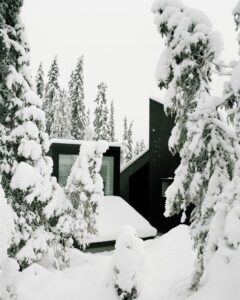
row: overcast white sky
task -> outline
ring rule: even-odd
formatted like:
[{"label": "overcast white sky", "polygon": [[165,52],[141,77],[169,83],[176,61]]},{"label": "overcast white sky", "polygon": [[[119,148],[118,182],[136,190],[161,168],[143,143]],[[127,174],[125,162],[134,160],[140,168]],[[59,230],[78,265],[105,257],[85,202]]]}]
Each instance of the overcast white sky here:
[{"label": "overcast white sky", "polygon": [[[61,78],[61,84],[66,87],[71,73],[75,66],[78,56],[85,55],[85,88],[86,104],[93,112],[94,106],[93,102],[96,96],[97,90],[96,86],[101,81],[105,81],[109,87],[108,100],[114,99],[117,135],[121,138],[122,132],[122,120],[126,114],[129,120],[134,120],[134,140],[144,138],[147,143],[148,137],[148,112],[149,96],[159,94],[154,75],[157,62],[164,45],[153,23],[153,16],[150,11],[153,0],[90,0],[24,0],[22,15],[23,21],[26,26],[27,34],[31,50],[31,58],[33,74],[35,76],[39,63],[43,61],[45,73],[47,73],[54,56],[58,54]],[[184,0],[186,5],[203,10],[210,18],[215,29],[219,30],[222,34],[225,45],[223,57],[228,61],[236,58],[237,49],[235,27],[231,14],[231,11],[237,2],[237,0],[212,1],[208,0]],[[215,85],[220,86],[219,82]]]}]

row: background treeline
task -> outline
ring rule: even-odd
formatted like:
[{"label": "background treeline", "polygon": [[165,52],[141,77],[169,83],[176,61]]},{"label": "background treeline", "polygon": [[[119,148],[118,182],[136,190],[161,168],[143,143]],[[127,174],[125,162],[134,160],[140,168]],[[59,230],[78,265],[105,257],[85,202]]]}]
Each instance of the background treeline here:
[{"label": "background treeline", "polygon": [[[100,82],[97,87],[97,94],[95,100],[95,108],[92,117],[90,110],[86,104],[84,88],[84,57],[82,56],[77,60],[76,67],[72,72],[69,80],[67,89],[60,86],[59,80],[60,76],[57,56],[55,56],[48,72],[46,82],[42,62],[39,66],[36,77],[36,91],[43,102],[43,107],[46,117],[46,130],[51,138],[86,140],[105,140],[109,142],[119,142],[116,136],[115,125],[115,109],[113,100],[108,101],[107,94],[108,87],[105,82]],[[133,139],[133,120],[129,124],[126,116],[123,121],[123,128],[121,158],[121,164],[123,165],[129,161],[135,156],[140,154],[145,148],[144,140],[142,139],[134,144]]]}]

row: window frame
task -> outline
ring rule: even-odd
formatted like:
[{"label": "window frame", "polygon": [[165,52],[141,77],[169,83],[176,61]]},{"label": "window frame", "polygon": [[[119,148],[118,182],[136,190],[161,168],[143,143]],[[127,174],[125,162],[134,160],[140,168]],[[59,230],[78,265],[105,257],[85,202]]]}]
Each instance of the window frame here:
[{"label": "window frame", "polygon": [[[59,180],[59,156],[60,154],[69,155],[79,155],[80,145],[81,147],[80,143],[78,144],[52,143],[49,150],[48,155],[52,157],[53,161],[53,168],[52,175],[56,177],[58,182]],[[118,146],[109,146],[109,149],[102,155],[105,156],[109,156],[113,157],[114,161],[113,172],[113,195],[118,196],[119,196],[120,182],[120,147]]]}]

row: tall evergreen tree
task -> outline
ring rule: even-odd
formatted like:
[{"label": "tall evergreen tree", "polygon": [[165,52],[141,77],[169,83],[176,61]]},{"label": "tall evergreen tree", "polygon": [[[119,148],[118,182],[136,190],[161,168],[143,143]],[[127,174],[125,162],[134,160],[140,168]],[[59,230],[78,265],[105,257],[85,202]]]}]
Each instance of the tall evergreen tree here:
[{"label": "tall evergreen tree", "polygon": [[140,142],[136,142],[135,148],[134,151],[134,155],[136,156],[145,150],[145,144],[143,139],[141,139]]},{"label": "tall evergreen tree", "polygon": [[146,147],[143,139],[142,138],[139,145],[140,147],[140,152],[144,151]]},{"label": "tall evergreen tree", "polygon": [[128,127],[127,122],[127,118],[125,115],[124,119],[123,130],[123,141],[128,139]]},{"label": "tall evergreen tree", "polygon": [[71,137],[71,107],[69,106],[67,94],[66,90],[62,89],[60,90],[59,91],[59,96],[54,99],[53,106],[53,119],[50,130],[50,136],[53,138],[61,138],[70,139]]},{"label": "tall evergreen tree", "polygon": [[223,99],[216,97],[212,97],[209,92],[211,79],[215,60],[220,53],[219,46],[220,42],[217,35],[212,29],[211,24],[207,17],[201,13],[186,7],[180,2],[156,0],[153,6],[153,11],[156,17],[156,23],[162,36],[166,38],[166,48],[160,58],[157,73],[159,87],[168,89],[165,97],[166,101],[165,110],[174,116],[175,124],[169,141],[169,145],[173,153],[179,152],[181,159],[180,165],[176,171],[174,181],[166,192],[166,216],[171,216],[183,210],[182,220],[185,219],[187,209],[191,204],[195,207],[191,216],[191,233],[197,253],[197,261],[195,265],[195,271],[192,282],[192,290],[197,288],[205,267],[208,261],[205,255],[210,244],[209,231],[211,221],[215,214],[214,208],[225,186],[232,177],[235,158],[233,146],[233,137],[227,134],[228,130],[224,130],[227,126],[223,121],[220,114],[216,108],[222,105]]},{"label": "tall evergreen tree", "polygon": [[94,139],[95,134],[94,131],[93,127],[91,123],[91,120],[90,109],[88,109],[87,114],[87,118],[85,131],[84,140],[89,141],[93,141]]},{"label": "tall evergreen tree", "polygon": [[128,131],[127,118],[125,115],[123,122],[123,132],[121,148],[121,165],[124,165],[126,162],[126,158],[128,150],[127,143],[128,135]]},{"label": "tall evergreen tree", "polygon": [[57,106],[59,101],[60,94],[59,79],[59,70],[58,66],[57,57],[55,57],[48,73],[48,81],[45,88],[45,94],[43,106],[46,116],[46,130],[48,134],[52,137],[52,127],[51,129],[54,120],[55,106]]},{"label": "tall evergreen tree", "polygon": [[132,121],[129,126],[127,133],[127,146],[128,152],[127,150],[126,160],[127,162],[131,160],[133,157],[133,134],[132,130],[133,126],[133,121]]},{"label": "tall evergreen tree", "polygon": [[94,121],[93,123],[95,131],[95,135],[97,140],[104,140],[108,141],[110,140],[110,136],[108,122],[108,114],[109,114],[107,106],[107,100],[106,96],[107,86],[104,82],[101,82],[98,86],[98,91],[97,96],[95,102],[96,102],[96,106],[94,114]]},{"label": "tall evergreen tree", "polygon": [[91,118],[90,109],[87,110],[86,119],[86,126],[89,127],[91,123]]},{"label": "tall evergreen tree", "polygon": [[62,127],[61,134],[61,138],[66,139],[70,139],[72,138],[71,127],[71,107],[69,104],[69,99],[67,91],[65,89],[61,89],[60,94],[60,98],[62,105],[62,123],[61,121]]},{"label": "tall evergreen tree", "polygon": [[41,100],[42,99],[44,98],[44,91],[45,87],[44,82],[44,77],[43,66],[42,62],[41,62],[38,69],[36,79],[36,92],[38,96],[39,96]]},{"label": "tall evergreen tree", "polygon": [[136,142],[136,143],[134,151],[134,155],[136,156],[140,154],[141,150],[139,143],[140,142]]},{"label": "tall evergreen tree", "polygon": [[83,75],[84,59],[82,55],[78,60],[77,62],[76,69],[72,72],[71,77],[69,84],[69,96],[71,108],[72,134],[72,138],[80,140],[84,140],[85,131],[87,120],[86,110],[84,102],[84,73]]},{"label": "tall evergreen tree", "polygon": [[60,95],[60,89],[55,97],[53,98],[52,109],[53,114],[51,126],[50,124],[50,130],[49,132],[50,138],[62,138],[62,133],[63,125],[62,120],[63,122],[63,117],[62,110],[64,106],[64,103],[62,103],[62,99],[63,100]]},{"label": "tall evergreen tree", "polygon": [[133,158],[133,138],[132,140],[133,131],[132,133],[133,122],[131,122],[128,128],[128,124],[126,116],[125,115],[124,122],[123,139],[121,149],[121,165],[123,165],[129,161]]},{"label": "tall evergreen tree", "polygon": [[82,142],[79,155],[72,168],[70,176],[68,178],[66,189],[67,194],[72,203],[73,207],[69,229],[69,238],[73,237],[76,242],[77,242],[78,246],[84,249],[89,242],[90,238],[97,234],[98,230],[97,225],[97,216],[99,213],[99,203],[103,197],[103,181],[101,175],[99,174],[101,167],[103,154],[108,148],[108,143],[105,141],[96,141],[92,142]]},{"label": "tall evergreen tree", "polygon": [[[240,238],[239,234],[240,222],[239,216],[240,198],[240,147],[239,143],[240,135],[240,86],[239,82],[240,60],[237,62],[231,63],[229,67],[233,69],[230,72],[230,80],[225,83],[223,96],[225,101],[225,109],[228,120],[231,125],[231,128],[235,128],[236,138],[234,144],[235,152],[236,150],[237,161],[235,164],[232,179],[224,187],[222,192],[214,208],[215,213],[211,221],[210,229],[208,234],[209,238],[208,246],[205,255],[205,261],[209,261],[216,252],[219,254],[230,264],[240,249]],[[237,26],[238,35],[238,44],[240,41],[240,1],[239,1],[233,11],[234,18]]]},{"label": "tall evergreen tree", "polygon": [[113,101],[111,101],[110,116],[109,126],[110,136],[110,141],[113,142],[115,141],[115,126],[114,111],[114,105]]},{"label": "tall evergreen tree", "polygon": [[[44,114],[41,108],[41,100],[33,91],[28,56],[29,49],[25,37],[24,27],[20,18],[20,12],[22,4],[22,0],[9,0],[0,2],[0,30],[3,34],[0,38],[1,55],[0,74],[1,111],[0,124],[1,133],[0,146],[0,170],[2,187],[8,201],[16,215],[15,230],[8,252],[11,257],[16,257],[22,268],[42,258],[42,254],[47,252],[53,244],[58,245],[59,233],[55,235],[53,227],[57,222],[58,218],[54,218],[54,224],[50,225],[49,218],[56,217],[62,212],[63,206],[59,205],[58,198],[52,197],[57,185],[51,175],[51,162],[46,155],[48,148],[48,137],[45,131],[45,121]],[[47,218],[46,211],[50,212]],[[55,211],[56,206],[59,212]]]}]

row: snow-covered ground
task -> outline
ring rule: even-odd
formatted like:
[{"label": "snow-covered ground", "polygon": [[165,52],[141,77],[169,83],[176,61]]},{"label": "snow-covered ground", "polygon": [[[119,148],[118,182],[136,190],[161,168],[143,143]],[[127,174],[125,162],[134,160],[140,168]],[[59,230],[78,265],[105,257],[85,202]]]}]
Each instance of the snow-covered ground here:
[{"label": "snow-covered ground", "polygon": [[[201,284],[199,291],[191,295],[186,291],[189,286],[195,257],[193,250],[188,227],[184,225],[180,225],[164,235],[144,242],[144,249],[147,261],[146,269],[143,273],[142,288],[138,300],[236,300],[240,300],[240,287],[239,283],[240,263],[239,255],[237,255],[235,260],[228,264],[222,258],[221,254],[214,260],[208,274],[206,274]],[[58,271],[35,264],[24,270],[19,276],[17,293],[18,295],[18,300],[65,300],[69,299],[74,300],[119,300],[112,283],[112,263],[113,252],[106,252],[98,254],[83,253],[75,249],[71,253],[71,263],[69,268],[62,271]]]},{"label": "snow-covered ground", "polygon": [[[69,269],[62,271],[51,270],[39,265],[35,264],[23,271],[20,275],[18,289],[18,300],[65,300],[69,299],[73,300],[77,300],[81,299],[86,300],[115,300],[119,299],[111,283],[112,252],[106,252],[99,254],[82,253],[77,250],[72,250],[71,257],[71,265]],[[144,287],[138,300],[173,299],[171,298],[165,298],[169,292],[178,292],[182,286],[188,282],[193,266],[194,254],[191,249],[192,246],[187,226],[181,225],[160,238],[144,242],[144,247],[148,261],[148,267],[144,275]]]},{"label": "snow-covered ground", "polygon": [[98,219],[98,225],[99,235],[93,238],[91,242],[93,243],[97,242],[114,241],[118,236],[124,226],[131,226],[135,228],[139,237],[144,238],[150,237],[154,237],[157,233],[156,229],[150,225],[150,223],[143,217],[131,206],[127,202],[121,198],[116,196],[105,196],[101,204],[102,207]]}]

